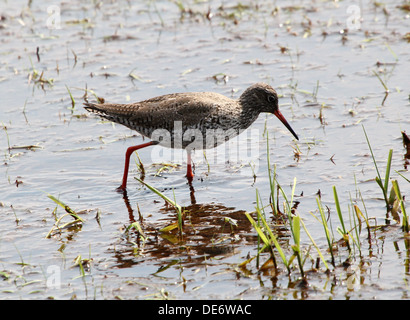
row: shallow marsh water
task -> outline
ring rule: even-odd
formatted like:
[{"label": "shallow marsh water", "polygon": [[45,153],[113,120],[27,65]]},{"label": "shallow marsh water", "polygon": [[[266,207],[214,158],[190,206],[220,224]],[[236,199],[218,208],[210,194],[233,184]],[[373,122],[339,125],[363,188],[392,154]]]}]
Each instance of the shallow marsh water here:
[{"label": "shallow marsh water", "polygon": [[[71,299],[154,299],[408,299],[409,257],[408,239],[393,220],[386,221],[386,210],[381,191],[374,180],[376,172],[363,131],[365,127],[383,178],[389,149],[393,149],[392,178],[398,179],[402,193],[408,197],[410,186],[396,171],[409,178],[401,134],[410,127],[409,78],[409,3],[405,2],[263,1],[228,4],[222,1],[139,1],[65,2],[51,6],[47,1],[0,1],[0,148],[3,156],[0,171],[0,299]],[[215,151],[194,153],[195,175],[192,189],[186,184],[184,154],[155,148],[140,150],[139,155],[146,171],[145,181],[187,208],[185,236],[182,241],[172,233],[161,233],[157,230],[176,221],[175,211],[164,205],[164,201],[133,178],[140,175],[133,162],[130,169],[127,198],[114,190],[121,182],[125,149],[142,142],[142,137],[124,127],[103,122],[81,108],[86,88],[109,102],[139,101],[162,94],[185,91],[213,91],[237,98],[247,86],[260,81],[267,82],[279,91],[281,110],[301,139],[297,143],[274,116],[262,114],[247,133]],[[300,286],[296,264],[289,277],[283,265],[275,277],[270,269],[259,271],[254,260],[242,269],[238,265],[257,252],[257,235],[243,213],[255,210],[257,190],[264,205],[269,203],[266,131],[269,135],[271,164],[275,164],[279,182],[289,194],[295,176],[298,211],[316,242],[329,259],[323,227],[308,212],[317,213],[316,197],[319,189],[324,203],[329,207],[336,237],[337,218],[331,186],[337,186],[343,212],[348,222],[352,200],[364,210],[358,192],[363,196],[368,214],[384,227],[374,231],[371,242],[362,235],[362,255],[355,254],[350,267],[343,264],[349,254],[340,247],[336,267],[326,274],[323,264],[313,272],[316,253],[312,248],[306,263],[308,286]],[[53,213],[57,205],[46,194],[51,194],[79,213],[85,221],[80,227],[65,229],[46,238],[55,221]],[[143,244],[134,229],[126,229],[132,222],[139,221],[139,212],[143,217],[142,228],[147,239]],[[177,166],[155,175],[160,166],[152,163],[171,163]],[[83,263],[84,277],[75,261],[78,256]],[[287,235],[280,238],[284,246],[292,242]],[[353,286],[348,286],[353,271],[357,280]],[[351,20],[354,12],[359,12],[362,20]],[[390,90],[387,99],[380,78]],[[310,242],[304,235],[303,249],[308,249]],[[88,100],[96,99],[92,92],[87,91]],[[226,217],[236,220],[237,225],[231,225]],[[57,206],[57,217],[65,211]],[[262,264],[268,255],[263,253],[260,258]],[[73,108],[70,91],[75,101]]]}]

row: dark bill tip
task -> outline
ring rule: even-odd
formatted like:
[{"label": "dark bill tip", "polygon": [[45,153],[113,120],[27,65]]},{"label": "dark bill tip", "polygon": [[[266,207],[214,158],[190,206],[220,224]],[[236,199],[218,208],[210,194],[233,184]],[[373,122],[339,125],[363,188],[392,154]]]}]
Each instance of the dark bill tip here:
[{"label": "dark bill tip", "polygon": [[278,109],[274,113],[274,114],[286,127],[293,135],[298,141],[299,139],[297,135],[291,127],[285,118]]}]

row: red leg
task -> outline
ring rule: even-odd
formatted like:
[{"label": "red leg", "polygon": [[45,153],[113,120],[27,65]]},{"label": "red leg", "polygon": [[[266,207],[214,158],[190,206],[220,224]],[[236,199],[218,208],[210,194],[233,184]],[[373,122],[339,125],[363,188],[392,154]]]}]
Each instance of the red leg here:
[{"label": "red leg", "polygon": [[149,146],[157,144],[157,142],[153,141],[146,143],[140,145],[134,146],[129,147],[126,152],[125,159],[125,164],[124,169],[123,180],[121,186],[117,188],[117,190],[124,191],[126,190],[127,179],[128,175],[129,165],[130,157],[134,151]]},{"label": "red leg", "polygon": [[192,171],[192,167],[191,154],[188,150],[187,153],[187,172],[186,177],[188,180],[188,182],[192,182],[194,175]]}]

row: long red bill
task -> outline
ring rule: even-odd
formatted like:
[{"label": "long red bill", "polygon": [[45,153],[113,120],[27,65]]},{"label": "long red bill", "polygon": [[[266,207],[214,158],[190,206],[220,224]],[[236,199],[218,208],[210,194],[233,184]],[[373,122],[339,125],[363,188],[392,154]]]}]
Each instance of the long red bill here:
[{"label": "long red bill", "polygon": [[297,135],[288,123],[284,116],[283,116],[279,110],[276,110],[274,113],[274,114],[287,128],[293,135],[298,141],[299,139]]}]

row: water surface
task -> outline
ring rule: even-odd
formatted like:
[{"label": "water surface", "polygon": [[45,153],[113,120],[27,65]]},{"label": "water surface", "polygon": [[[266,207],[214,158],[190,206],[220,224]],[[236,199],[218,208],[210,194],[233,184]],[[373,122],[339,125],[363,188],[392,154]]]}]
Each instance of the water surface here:
[{"label": "water surface", "polygon": [[[381,191],[374,179],[377,175],[362,128],[367,132],[383,179],[389,149],[393,149],[391,177],[399,181],[402,194],[408,196],[410,184],[396,173],[409,177],[401,131],[409,131],[410,108],[408,87],[409,59],[408,41],[409,9],[405,2],[387,1],[381,4],[366,0],[359,6],[351,2],[259,1],[255,4],[228,4],[224,2],[167,1],[74,2],[51,6],[46,1],[24,1],[2,2],[0,12],[0,111],[2,164],[0,168],[0,262],[2,299],[71,299],[155,298],[196,299],[408,299],[409,257],[408,241],[395,220],[386,220],[386,210]],[[161,234],[158,230],[176,221],[175,211],[165,205],[162,199],[134,179],[139,173],[133,160],[129,177],[127,198],[114,190],[121,182],[125,149],[142,142],[144,138],[124,127],[102,121],[83,110],[84,93],[90,101],[97,96],[111,102],[133,102],[172,92],[195,91],[212,91],[236,98],[250,85],[262,81],[271,84],[279,93],[281,110],[301,139],[297,142],[273,115],[262,114],[246,135],[233,141],[228,151],[224,147],[194,154],[195,176],[192,191],[185,180],[185,155],[145,149],[138,152],[146,171],[145,181],[188,209],[183,241],[173,234]],[[336,185],[347,222],[354,202],[364,210],[359,191],[373,222],[386,227],[375,230],[369,242],[363,232],[361,254],[355,252],[349,269],[344,263],[349,253],[341,248],[336,265],[328,276],[322,263],[318,271],[308,273],[308,288],[298,286],[300,275],[295,264],[290,277],[282,264],[276,277],[271,271],[259,272],[255,260],[242,269],[238,265],[257,252],[257,235],[243,213],[254,211],[257,190],[264,205],[268,205],[270,192],[267,163],[267,140],[269,135],[269,158],[276,167],[279,182],[289,195],[295,176],[298,211],[316,242],[329,259],[323,227],[310,213],[318,214],[316,200],[319,189],[324,205],[328,205],[336,239],[338,223],[332,190]],[[66,212],[46,195],[51,194],[79,213],[85,221],[81,227],[67,229],[46,238],[55,221],[54,214],[59,217]],[[139,221],[139,212],[143,217],[142,227],[147,238],[142,244],[135,230],[126,231],[131,222]],[[305,264],[307,270],[313,268],[317,255],[312,247]],[[174,167],[157,175],[158,162],[171,163]],[[347,285],[352,271],[360,281],[352,286]],[[85,277],[74,260],[80,256],[84,264]],[[289,250],[292,240],[286,234],[280,239]],[[304,235],[303,249],[308,251],[310,240]],[[351,16],[358,12],[362,19],[354,21]],[[390,89],[387,98],[382,82]],[[232,227],[226,217],[238,222]]]}]

